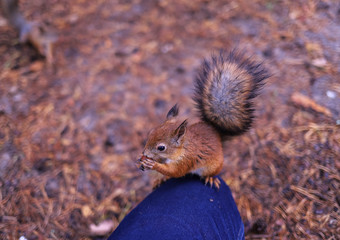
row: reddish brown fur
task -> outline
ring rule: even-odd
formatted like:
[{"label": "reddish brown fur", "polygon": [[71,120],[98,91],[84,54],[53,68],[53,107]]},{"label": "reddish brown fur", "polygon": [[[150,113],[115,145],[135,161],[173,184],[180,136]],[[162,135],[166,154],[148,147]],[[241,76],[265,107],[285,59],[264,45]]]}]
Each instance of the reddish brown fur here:
[{"label": "reddish brown fur", "polygon": [[[171,177],[181,177],[191,172],[199,175],[203,177],[212,177],[217,175],[221,171],[223,163],[223,154],[221,137],[217,131],[211,126],[203,122],[196,123],[187,127],[181,143],[177,146],[173,141],[175,129],[182,123],[173,119],[164,123],[157,128],[153,129],[150,134],[143,155],[149,159],[144,159],[143,163],[149,162],[150,165],[146,164],[142,165],[146,168],[150,168],[159,172],[164,175]],[[157,145],[161,143],[167,144],[167,150],[164,152],[157,151]]]},{"label": "reddish brown fur", "polygon": [[195,95],[194,100],[199,111],[201,119],[205,122],[217,128],[219,133],[226,138],[244,133],[251,127],[253,116],[254,106],[253,99],[258,95],[259,91],[264,84],[264,80],[269,77],[268,72],[264,69],[262,65],[255,62],[234,51],[229,53],[221,51],[220,55],[215,55],[209,60],[204,61],[195,82]]},{"label": "reddish brown fur", "polygon": [[[209,119],[215,119],[215,124],[224,129],[242,129],[245,121],[249,119],[246,105],[247,105],[249,96],[254,89],[253,78],[246,70],[235,63],[231,62],[222,62],[215,65],[218,65],[207,75],[206,86],[203,90],[203,96],[211,96],[210,90],[213,83],[215,87],[220,89],[224,88],[227,82],[229,89],[237,88],[240,90],[233,93],[226,94],[224,101],[225,103],[223,112],[216,111],[216,113],[210,110],[216,108],[215,103],[221,101],[217,97],[216,101],[212,101],[211,98],[202,98],[203,104],[203,110],[209,117]],[[217,82],[213,80],[218,77],[219,78],[228,78],[228,81],[221,81]],[[225,114],[224,118],[220,117]]]},{"label": "reddish brown fur", "polygon": [[180,177],[190,173],[195,173],[205,178],[206,181],[219,187],[220,181],[215,176],[221,171],[223,163],[222,138],[240,134],[248,130],[251,126],[253,115],[253,104],[252,100],[256,97],[265,79],[269,76],[267,72],[261,65],[255,63],[249,59],[245,59],[242,55],[232,52],[228,54],[221,52],[219,56],[213,56],[211,60],[203,63],[200,74],[196,80],[195,101],[201,117],[202,121],[191,125],[187,127],[186,121],[182,122],[176,119],[178,113],[178,109],[177,105],[173,106],[167,115],[167,120],[160,126],[154,129],[150,134],[143,153],[144,158],[141,159],[142,167],[146,169],[153,169],[169,177]]}]

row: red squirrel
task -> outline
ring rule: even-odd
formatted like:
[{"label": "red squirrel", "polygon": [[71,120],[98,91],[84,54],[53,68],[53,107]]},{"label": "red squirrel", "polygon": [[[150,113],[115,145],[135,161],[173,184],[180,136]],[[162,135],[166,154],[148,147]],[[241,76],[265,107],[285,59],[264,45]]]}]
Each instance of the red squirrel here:
[{"label": "red squirrel", "polygon": [[171,177],[181,177],[189,173],[196,174],[205,179],[205,184],[215,185],[218,189],[221,181],[215,176],[220,173],[224,161],[222,142],[226,139],[231,136],[239,135],[245,132],[251,127],[254,109],[253,99],[257,96],[259,91],[264,84],[264,80],[269,77],[269,73],[260,63],[256,63],[243,55],[235,51],[229,52],[221,51],[219,55],[213,55],[210,60],[204,60],[199,73],[195,81],[195,92],[194,99],[201,118],[199,122],[189,125],[187,120],[182,121],[178,119],[178,115],[179,109],[177,105],[173,106],[168,113],[165,121],[159,126],[150,131],[142,156],[139,160],[141,164],[140,168],[154,170],[164,175],[164,180]]},{"label": "red squirrel", "polygon": [[45,56],[48,63],[53,63],[53,54],[52,56],[54,42],[57,40],[57,36],[53,33],[51,31],[47,31],[46,27],[42,25],[35,22],[30,22],[26,20],[19,10],[19,0],[0,0],[3,15],[7,20],[10,25],[16,29],[19,33],[20,42],[30,42],[35,49],[43,56]]}]

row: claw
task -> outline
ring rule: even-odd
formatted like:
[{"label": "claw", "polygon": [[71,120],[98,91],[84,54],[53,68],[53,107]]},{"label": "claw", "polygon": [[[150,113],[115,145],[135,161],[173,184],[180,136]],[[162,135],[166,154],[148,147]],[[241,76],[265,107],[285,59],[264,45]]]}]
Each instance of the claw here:
[{"label": "claw", "polygon": [[139,166],[139,168],[141,171],[145,171],[145,169],[142,162],[144,158],[143,157],[145,156],[143,156],[139,158],[138,161],[138,162],[142,164]]},{"label": "claw", "polygon": [[219,179],[216,177],[214,180],[214,184],[217,189],[219,189],[221,183]]},{"label": "claw", "polygon": [[206,186],[209,180],[209,177],[206,177],[205,180],[205,184]]},{"label": "claw", "polygon": [[211,187],[215,186],[218,190],[219,188],[221,183],[219,179],[215,176],[211,177],[207,176],[209,177],[205,177],[205,184],[206,186],[209,181],[210,187]]},{"label": "claw", "polygon": [[211,177],[210,176],[209,182],[212,188],[213,184],[214,179]]}]

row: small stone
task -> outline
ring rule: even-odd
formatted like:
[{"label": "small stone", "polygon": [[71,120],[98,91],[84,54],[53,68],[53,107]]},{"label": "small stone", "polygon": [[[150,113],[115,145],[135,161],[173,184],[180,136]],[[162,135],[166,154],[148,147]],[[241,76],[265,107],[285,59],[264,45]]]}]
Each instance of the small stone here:
[{"label": "small stone", "polygon": [[327,96],[332,99],[336,98],[336,93],[333,91],[328,90],[326,93]]},{"label": "small stone", "polygon": [[325,58],[319,58],[312,60],[312,65],[315,65],[313,66],[317,67],[321,68],[326,66],[327,62]]},{"label": "small stone", "polygon": [[90,225],[90,229],[91,235],[97,236],[101,236],[105,235],[109,233],[113,230],[114,226],[114,222],[111,220],[105,220],[97,225],[93,224]]}]

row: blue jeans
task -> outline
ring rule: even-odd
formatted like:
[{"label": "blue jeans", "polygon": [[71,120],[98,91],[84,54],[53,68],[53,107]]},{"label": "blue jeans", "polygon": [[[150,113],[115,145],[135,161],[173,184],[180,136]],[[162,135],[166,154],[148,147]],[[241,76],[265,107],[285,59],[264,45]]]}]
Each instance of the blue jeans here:
[{"label": "blue jeans", "polygon": [[203,239],[212,240],[217,239],[224,240],[229,239],[233,240],[244,239],[244,226],[237,208],[229,188],[221,178],[221,185],[219,190],[206,186],[197,176],[187,176],[182,178],[168,180],[148,196],[134,209],[126,216],[114,232],[110,235],[109,240],[174,240],[186,240],[195,239],[199,240]]}]

